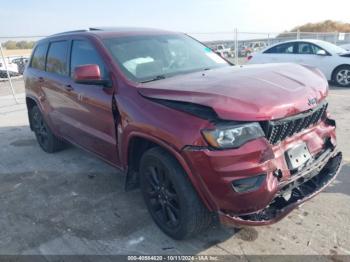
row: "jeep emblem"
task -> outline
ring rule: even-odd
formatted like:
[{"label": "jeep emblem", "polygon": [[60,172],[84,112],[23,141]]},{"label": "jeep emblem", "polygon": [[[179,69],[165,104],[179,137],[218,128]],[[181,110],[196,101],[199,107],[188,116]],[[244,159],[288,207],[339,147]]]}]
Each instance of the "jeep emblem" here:
[{"label": "jeep emblem", "polygon": [[318,104],[317,103],[317,99],[315,98],[309,98],[308,101],[308,105],[310,106]]}]

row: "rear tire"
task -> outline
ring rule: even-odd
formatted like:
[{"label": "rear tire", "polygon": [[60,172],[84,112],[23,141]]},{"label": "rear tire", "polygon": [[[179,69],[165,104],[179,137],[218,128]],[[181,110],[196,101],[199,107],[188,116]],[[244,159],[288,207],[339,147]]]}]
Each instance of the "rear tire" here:
[{"label": "rear tire", "polygon": [[34,132],[37,140],[40,146],[44,151],[48,153],[52,153],[57,152],[63,149],[65,144],[62,140],[58,138],[54,135],[45,121],[40,110],[38,106],[34,106],[30,111],[30,119],[32,126]]},{"label": "rear tire", "polygon": [[341,66],[334,71],[333,76],[333,80],[336,85],[340,87],[350,87],[350,66]]},{"label": "rear tire", "polygon": [[211,214],[199,198],[185,172],[176,160],[164,150],[158,147],[154,147],[145,152],[141,159],[140,170],[140,176],[141,188],[146,205],[153,219],[163,232],[173,238],[178,240],[192,237],[208,228],[212,221]]}]

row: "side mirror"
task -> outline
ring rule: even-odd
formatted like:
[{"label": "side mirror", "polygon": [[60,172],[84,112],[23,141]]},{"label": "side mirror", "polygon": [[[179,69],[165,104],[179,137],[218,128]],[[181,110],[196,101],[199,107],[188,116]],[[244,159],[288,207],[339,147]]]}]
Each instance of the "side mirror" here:
[{"label": "side mirror", "polygon": [[83,65],[75,67],[74,70],[74,80],[76,83],[92,85],[102,85],[106,87],[110,87],[110,81],[101,78],[101,74],[99,66],[95,64],[86,64],[88,65]]},{"label": "side mirror", "polygon": [[327,54],[325,50],[319,49],[321,50],[318,50],[316,54],[320,56],[326,56]]}]

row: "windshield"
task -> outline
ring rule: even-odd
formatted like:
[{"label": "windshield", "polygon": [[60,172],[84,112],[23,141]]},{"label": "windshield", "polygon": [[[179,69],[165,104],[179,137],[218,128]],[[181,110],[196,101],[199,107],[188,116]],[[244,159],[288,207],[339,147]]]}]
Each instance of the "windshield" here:
[{"label": "windshield", "polygon": [[336,54],[340,54],[346,52],[347,52],[347,50],[333,44],[328,42],[324,42],[320,43],[320,46],[326,50],[327,51],[334,54],[334,53]]},{"label": "windshield", "polygon": [[135,36],[121,37],[109,39],[105,39],[104,43],[122,70],[129,79],[139,82],[145,82],[163,79],[175,75],[211,69],[231,65],[223,59],[209,48],[187,36],[178,34],[180,35],[157,35]]}]

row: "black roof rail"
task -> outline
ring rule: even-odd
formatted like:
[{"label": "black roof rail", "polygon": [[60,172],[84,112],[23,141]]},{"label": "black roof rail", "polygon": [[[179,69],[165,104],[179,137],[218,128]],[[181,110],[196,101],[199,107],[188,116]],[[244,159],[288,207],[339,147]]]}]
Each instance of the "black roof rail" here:
[{"label": "black roof rail", "polygon": [[64,34],[74,33],[78,33],[90,31],[86,29],[82,29],[80,30],[75,30],[62,32],[51,35],[52,36],[56,36]]},{"label": "black roof rail", "polygon": [[66,34],[80,33],[92,31],[112,31],[121,32],[125,31],[146,30],[153,30],[149,28],[142,28],[124,27],[90,27],[90,28],[78,30],[67,31],[58,33],[49,36],[58,36]]},{"label": "black roof rail", "polygon": [[89,30],[90,31],[103,31],[103,28],[94,27],[90,27]]}]

